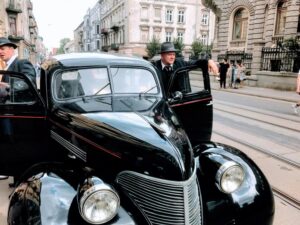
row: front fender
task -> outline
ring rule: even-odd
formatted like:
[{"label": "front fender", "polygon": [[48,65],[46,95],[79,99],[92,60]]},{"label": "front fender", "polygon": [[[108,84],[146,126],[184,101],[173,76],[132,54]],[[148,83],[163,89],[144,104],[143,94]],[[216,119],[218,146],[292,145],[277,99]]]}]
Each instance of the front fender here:
[{"label": "front fender", "polygon": [[[209,144],[206,149],[200,153],[197,160],[198,164],[198,178],[202,187],[202,191],[204,210],[206,213],[206,221],[208,225],[221,224],[252,225],[260,224],[263,225],[272,225],[275,210],[273,194],[270,186],[266,178],[262,172],[254,162],[242,152],[230,146],[219,144],[213,145]],[[229,194],[222,192],[218,187],[216,179],[216,175],[218,170],[223,163],[228,161],[232,161],[236,162],[244,168],[245,172],[245,179],[241,186],[233,193]]]},{"label": "front fender", "polygon": [[[53,173],[40,173],[20,183],[13,192],[10,197],[10,201],[8,213],[8,225],[49,224],[63,225],[67,224],[71,225],[82,224],[89,224],[81,218],[79,213],[76,198],[77,194],[76,185],[72,184],[72,185],[64,179]],[[122,207],[120,207],[118,214],[109,224],[116,225],[134,225],[136,224]]]}]

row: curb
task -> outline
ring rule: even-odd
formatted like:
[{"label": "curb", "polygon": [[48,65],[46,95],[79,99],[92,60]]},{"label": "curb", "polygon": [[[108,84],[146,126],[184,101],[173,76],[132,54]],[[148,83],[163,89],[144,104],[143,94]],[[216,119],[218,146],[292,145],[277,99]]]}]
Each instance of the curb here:
[{"label": "curb", "polygon": [[285,101],[293,103],[299,101],[300,97],[299,97],[298,101],[296,98],[290,97],[286,97],[275,95],[270,95],[257,93],[253,93],[248,91],[239,91],[239,89],[235,90],[232,90],[228,88],[224,89],[220,89],[213,87],[211,87],[211,89],[217,91],[221,91],[233,93],[244,95],[248,95],[258,97],[264,98],[268,98],[278,100]]}]

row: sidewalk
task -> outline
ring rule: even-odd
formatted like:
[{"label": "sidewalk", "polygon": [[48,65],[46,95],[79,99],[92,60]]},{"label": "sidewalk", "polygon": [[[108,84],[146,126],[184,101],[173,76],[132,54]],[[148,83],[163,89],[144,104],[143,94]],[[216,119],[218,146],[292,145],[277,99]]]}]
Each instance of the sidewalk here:
[{"label": "sidewalk", "polygon": [[236,89],[232,89],[228,87],[225,89],[220,89],[220,87],[219,82],[211,82],[211,88],[214,92],[214,90],[219,91],[224,91],[236,93],[240,94],[251,95],[259,97],[269,98],[286,101],[293,103],[295,103],[300,100],[300,95],[293,91],[285,91],[268,88],[255,87],[247,86],[243,86],[242,88]]}]

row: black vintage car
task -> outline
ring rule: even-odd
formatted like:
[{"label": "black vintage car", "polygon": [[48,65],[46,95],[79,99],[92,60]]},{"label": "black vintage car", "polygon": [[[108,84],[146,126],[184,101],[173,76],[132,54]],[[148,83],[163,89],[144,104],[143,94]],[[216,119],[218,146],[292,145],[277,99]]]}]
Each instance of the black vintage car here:
[{"label": "black vintage car", "polygon": [[[175,71],[168,88],[164,90],[156,70],[150,62],[141,59],[107,54],[80,53],[56,56],[42,64],[40,83],[38,88],[23,74],[1,71],[0,74],[10,74],[7,95],[0,96],[0,126],[1,143],[0,174],[19,177],[18,183],[10,197],[8,216],[8,225],[39,224],[71,225],[80,224],[149,225],[272,225],[274,213],[273,194],[267,180],[255,163],[239,150],[223,144],[211,142],[213,115],[213,105],[206,60],[202,61],[203,67],[189,66]],[[179,76],[189,76],[189,82],[184,90],[170,91]],[[12,130],[10,135],[3,135],[6,128]],[[194,83],[193,78],[198,76]]]}]

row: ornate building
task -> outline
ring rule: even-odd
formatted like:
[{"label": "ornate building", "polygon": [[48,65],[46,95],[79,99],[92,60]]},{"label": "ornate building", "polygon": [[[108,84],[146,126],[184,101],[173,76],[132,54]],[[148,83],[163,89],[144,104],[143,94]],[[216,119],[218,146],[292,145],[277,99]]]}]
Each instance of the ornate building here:
[{"label": "ornate building", "polygon": [[[217,60],[226,57],[233,59],[242,59],[254,75],[258,71],[274,71],[297,72],[300,68],[299,62],[300,60],[299,56],[300,18],[300,0],[216,0],[214,1],[204,1],[207,2],[213,2],[218,13],[215,30],[215,38],[213,48],[213,58]],[[298,46],[298,50],[294,48]]]},{"label": "ornate building", "polygon": [[0,36],[9,38],[10,40],[18,45],[18,54],[20,58],[24,58],[28,59],[33,63],[40,62],[45,56],[45,51],[44,47],[42,43],[42,39],[38,37],[38,30],[37,26],[36,21],[32,12],[33,6],[30,0],[0,0]]}]

